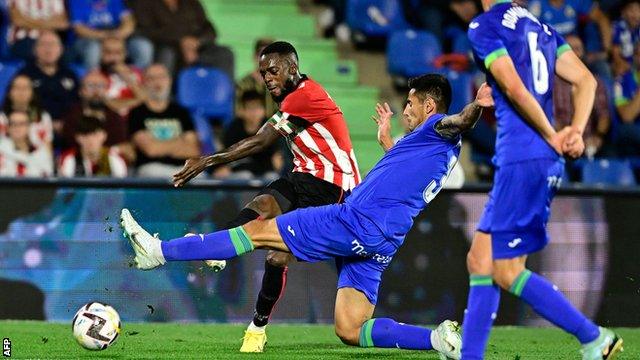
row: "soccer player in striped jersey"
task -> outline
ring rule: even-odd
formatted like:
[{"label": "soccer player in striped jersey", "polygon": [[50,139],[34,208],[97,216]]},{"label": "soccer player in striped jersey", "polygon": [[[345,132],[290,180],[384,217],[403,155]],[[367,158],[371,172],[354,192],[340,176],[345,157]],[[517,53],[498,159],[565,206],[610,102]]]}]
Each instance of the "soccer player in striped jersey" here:
[{"label": "soccer player in striped jersey", "polygon": [[[563,179],[564,163],[562,156],[579,157],[584,150],[583,133],[593,106],[596,80],[556,30],[534,17],[527,9],[507,0],[481,0],[485,11],[469,24],[468,34],[475,56],[494,90],[498,131],[494,161],[496,168],[494,183],[467,257],[467,264],[470,275],[470,290],[463,325],[462,360],[483,359],[492,324],[497,314],[500,296],[500,287],[525,301],[541,316],[572,335],[582,343],[582,360],[612,359],[622,349],[622,339],[608,329],[600,328],[574,307],[556,286],[540,275],[526,269],[527,256],[543,249],[549,243],[546,228],[552,200]],[[554,74],[572,84],[574,111],[570,126],[559,132],[554,131],[552,94]]]},{"label": "soccer player in striped jersey", "polygon": [[[226,225],[230,229],[258,218],[271,218],[298,208],[340,203],[344,198],[361,180],[346,122],[340,109],[322,86],[299,71],[297,51],[290,43],[278,41],[266,46],[261,52],[259,67],[266,86],[273,98],[279,105],[279,109],[257,133],[213,155],[188,160],[182,170],[174,175],[174,186],[181,186],[200,173],[207,167],[231,162],[261,151],[277,141],[281,136],[285,138],[294,157],[294,168],[292,172],[270,184],[242,209],[235,219]],[[271,250],[267,255],[261,289],[259,293],[253,319],[245,333],[241,352],[262,352],[267,339],[265,329],[274,306],[283,293],[287,274],[287,263],[293,258],[289,254]]]},{"label": "soccer player in striped jersey", "polygon": [[[390,318],[373,318],[382,274],[403,242],[416,217],[438,194],[456,163],[461,148],[461,133],[473,126],[484,108],[492,106],[491,89],[485,84],[479,90],[475,101],[468,105],[458,114],[446,116],[452,97],[449,81],[440,74],[428,74],[409,81],[410,90],[404,112],[411,131],[388,150],[363,181],[343,203],[299,209],[280,215],[274,219],[254,220],[242,226],[209,234],[187,236],[169,241],[161,241],[142,228],[125,208],[121,214],[121,224],[136,254],[135,261],[137,268],[148,270],[164,265],[168,261],[185,261],[211,258],[230,259],[252,251],[257,248],[275,249],[293,254],[299,261],[316,262],[335,259],[338,269],[338,278],[335,311],[335,332],[345,344],[355,346],[439,351],[441,359],[459,359],[461,339],[456,322],[446,320],[433,330],[427,328],[400,323]],[[379,105],[377,122],[380,128],[388,124],[392,113]]]}]

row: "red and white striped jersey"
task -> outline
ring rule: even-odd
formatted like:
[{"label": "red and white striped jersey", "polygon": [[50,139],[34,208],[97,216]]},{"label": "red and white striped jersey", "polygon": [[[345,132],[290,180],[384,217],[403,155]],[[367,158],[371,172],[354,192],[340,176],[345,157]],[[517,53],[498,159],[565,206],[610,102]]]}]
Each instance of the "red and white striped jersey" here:
[{"label": "red and white striped jersey", "polygon": [[[49,19],[55,16],[64,15],[65,13],[65,0],[8,0],[8,8],[14,8],[20,13],[30,18],[41,20]],[[27,37],[35,39],[39,36],[39,30],[35,29],[19,27],[12,25],[9,30],[7,35],[7,39],[10,44]]]},{"label": "red and white striped jersey", "polygon": [[340,109],[329,95],[317,82],[305,77],[294,91],[286,96],[280,106],[280,111],[273,115],[268,123],[284,136],[294,156],[294,172],[308,173],[316,177],[336,185],[347,191],[352,189],[360,182],[361,178],[346,122]]}]

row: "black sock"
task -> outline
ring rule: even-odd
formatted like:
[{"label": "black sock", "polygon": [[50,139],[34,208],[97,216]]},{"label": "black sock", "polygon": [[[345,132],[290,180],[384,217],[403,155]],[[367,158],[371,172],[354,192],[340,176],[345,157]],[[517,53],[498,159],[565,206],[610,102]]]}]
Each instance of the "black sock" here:
[{"label": "black sock", "polygon": [[267,261],[265,263],[265,270],[262,281],[262,287],[259,293],[253,320],[254,326],[266,326],[274,306],[279,299],[284,289],[286,282],[287,267],[280,267],[272,265]]},{"label": "black sock", "polygon": [[247,208],[243,208],[236,217],[232,220],[228,222],[225,228],[230,229],[243,225],[253,220],[257,219],[261,215],[255,211],[251,209]]}]

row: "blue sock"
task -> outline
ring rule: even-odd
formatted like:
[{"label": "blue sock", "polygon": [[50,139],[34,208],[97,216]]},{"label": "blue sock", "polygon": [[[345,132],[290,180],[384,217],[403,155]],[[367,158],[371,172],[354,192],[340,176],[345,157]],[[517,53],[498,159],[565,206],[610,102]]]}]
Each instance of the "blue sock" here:
[{"label": "blue sock", "polygon": [[399,323],[389,318],[379,318],[367,320],[362,326],[359,343],[360,347],[398,348],[402,349],[423,350],[429,350],[433,349],[430,338],[431,330],[426,328]]},{"label": "blue sock", "polygon": [[536,313],[567,332],[574,335],[583,344],[590,342],[597,338],[600,332],[598,327],[575,308],[561,292],[547,280],[543,277],[528,270],[524,270],[516,279],[509,290],[513,294],[520,297],[534,309]]},{"label": "blue sock", "polygon": [[204,235],[193,235],[162,242],[161,245],[163,255],[166,261],[208,260],[211,259],[220,260],[224,260],[233,258],[254,250],[253,244],[249,236],[243,228],[241,226],[227,230],[224,230]]},{"label": "blue sock", "polygon": [[492,276],[470,275],[470,288],[467,307],[464,317],[462,332],[462,359],[467,360],[480,360],[484,358],[484,354],[488,341],[492,325],[497,313],[500,299],[500,290],[498,286],[493,283]]}]

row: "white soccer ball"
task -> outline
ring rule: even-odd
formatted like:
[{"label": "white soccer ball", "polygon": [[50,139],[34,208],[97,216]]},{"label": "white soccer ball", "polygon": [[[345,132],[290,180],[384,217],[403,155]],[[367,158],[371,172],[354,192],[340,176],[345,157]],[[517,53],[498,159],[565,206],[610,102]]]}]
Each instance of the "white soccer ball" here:
[{"label": "white soccer ball", "polygon": [[90,350],[104,350],[115,342],[121,330],[121,323],[119,315],[113,307],[99,302],[90,302],[80,308],[75,315],[72,322],[73,335],[77,342],[83,347]]}]

